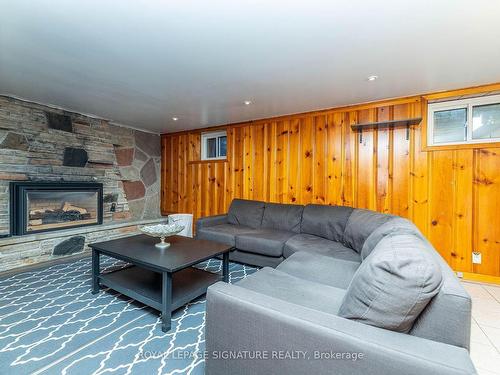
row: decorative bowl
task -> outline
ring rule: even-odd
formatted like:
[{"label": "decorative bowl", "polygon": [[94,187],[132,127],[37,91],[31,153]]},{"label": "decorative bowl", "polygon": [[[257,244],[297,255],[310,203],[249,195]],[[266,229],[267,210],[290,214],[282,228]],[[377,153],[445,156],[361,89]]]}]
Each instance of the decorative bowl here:
[{"label": "decorative bowl", "polygon": [[164,224],[146,225],[138,228],[143,233],[150,236],[160,238],[161,242],[154,245],[157,247],[163,249],[170,247],[170,243],[166,242],[165,240],[167,237],[175,235],[181,232],[184,228],[184,226],[174,222],[172,223]]}]

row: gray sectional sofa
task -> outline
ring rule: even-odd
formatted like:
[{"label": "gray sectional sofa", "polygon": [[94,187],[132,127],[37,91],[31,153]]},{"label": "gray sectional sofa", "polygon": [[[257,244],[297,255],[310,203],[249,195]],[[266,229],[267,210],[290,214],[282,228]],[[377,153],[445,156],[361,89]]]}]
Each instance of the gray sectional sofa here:
[{"label": "gray sectional sofa", "polygon": [[365,239],[374,229],[395,216],[381,214],[371,211],[339,206],[310,205],[304,206],[298,205],[269,203],[257,201],[234,199],[227,214],[208,217],[198,219],[196,227],[196,238],[212,240],[228,244],[234,246],[236,250],[229,255],[231,260],[254,265],[275,267],[292,254],[299,251],[309,251],[359,263],[361,259],[360,252]]},{"label": "gray sectional sofa", "polygon": [[206,323],[206,374],[474,374],[475,370],[468,353],[470,337],[471,300],[450,268],[411,222],[399,217],[346,207],[281,205],[254,201],[234,200],[227,215],[199,219],[196,236],[230,244],[236,247],[232,259],[246,263],[267,266],[235,284],[218,283],[208,288]]}]

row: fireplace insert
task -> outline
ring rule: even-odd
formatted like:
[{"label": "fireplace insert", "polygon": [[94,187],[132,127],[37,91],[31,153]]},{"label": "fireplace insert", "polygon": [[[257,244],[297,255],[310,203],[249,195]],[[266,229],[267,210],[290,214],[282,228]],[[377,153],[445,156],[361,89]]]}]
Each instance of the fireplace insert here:
[{"label": "fireplace insert", "polygon": [[21,235],[92,225],[102,224],[103,212],[103,186],[99,183],[75,182],[10,182],[10,211],[11,235]]}]

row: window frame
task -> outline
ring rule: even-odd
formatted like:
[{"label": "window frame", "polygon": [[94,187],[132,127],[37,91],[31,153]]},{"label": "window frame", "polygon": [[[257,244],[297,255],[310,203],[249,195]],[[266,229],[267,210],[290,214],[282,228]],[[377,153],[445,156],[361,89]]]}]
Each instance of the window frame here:
[{"label": "window frame", "polygon": [[[473,108],[486,105],[500,104],[500,95],[488,95],[490,96],[474,97],[470,98],[438,102],[428,104],[428,110],[427,117],[428,121],[427,128],[427,146],[432,147],[437,147],[455,145],[470,145],[479,144],[500,143],[500,137],[494,138],[489,138],[473,139],[472,136],[473,130],[472,126],[473,122]],[[434,113],[436,112],[456,109],[467,109],[466,130],[466,140],[462,141],[435,143],[433,138],[434,134]]]},{"label": "window frame", "polygon": [[[220,130],[222,131],[217,131],[205,132],[201,134],[201,160],[208,160],[206,161],[215,160],[227,160],[227,130]],[[208,157],[207,154],[208,149],[207,148],[207,140],[215,137],[216,141],[216,157]],[[219,156],[219,138],[226,137],[226,155],[223,156]]]}]

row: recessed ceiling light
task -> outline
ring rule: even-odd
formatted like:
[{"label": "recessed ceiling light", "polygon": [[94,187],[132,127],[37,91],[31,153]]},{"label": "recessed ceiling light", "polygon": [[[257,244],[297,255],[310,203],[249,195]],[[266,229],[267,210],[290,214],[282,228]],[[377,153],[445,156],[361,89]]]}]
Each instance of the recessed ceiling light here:
[{"label": "recessed ceiling light", "polygon": [[248,100],[246,100],[245,99],[244,104],[248,106],[248,105],[252,104],[252,101]]},{"label": "recessed ceiling light", "polygon": [[367,81],[374,81],[378,79],[379,77],[376,75],[371,75],[367,77]]},{"label": "recessed ceiling light", "polygon": [[178,117],[172,117],[173,122],[174,121],[177,121],[178,119]]}]

